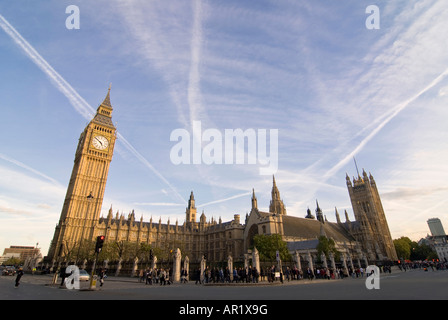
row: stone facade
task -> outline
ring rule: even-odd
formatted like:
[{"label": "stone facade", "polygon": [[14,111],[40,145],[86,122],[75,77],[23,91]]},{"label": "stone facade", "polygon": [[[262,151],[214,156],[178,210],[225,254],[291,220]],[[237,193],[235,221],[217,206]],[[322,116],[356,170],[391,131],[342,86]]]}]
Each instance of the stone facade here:
[{"label": "stone facade", "polygon": [[169,222],[163,224],[159,218],[159,222],[153,222],[152,217],[149,222],[144,222],[142,217],[136,221],[134,212],[131,212],[125,220],[125,216],[117,213],[114,217],[111,208],[106,218],[100,218],[94,232],[95,235],[105,235],[108,241],[124,241],[147,244],[154,248],[160,248],[168,251],[178,248],[182,248],[182,255],[189,257],[190,261],[198,263],[205,253],[210,261],[225,261],[229,255],[234,257],[239,256],[243,248],[243,239],[244,225],[241,224],[239,215],[235,215],[233,220],[229,222],[224,222],[220,219],[217,221],[213,219],[207,222],[205,214],[202,212],[199,222],[190,219],[194,204],[194,196],[191,192],[189,204],[186,210],[186,220],[180,225],[177,220],[173,225]]},{"label": "stone facade", "polygon": [[337,208],[335,212],[337,222],[328,222],[316,201],[315,217],[308,208],[307,215],[303,218],[288,215],[274,177],[269,212],[260,211],[254,189],[251,198],[252,207],[243,224],[238,214],[234,215],[234,219],[228,222],[212,219],[208,221],[203,211],[198,222],[194,194],[191,192],[183,223],[161,222],[137,220],[133,211],[126,216],[118,213],[114,215],[111,207],[106,218],[100,218],[100,214],[109,167],[112,158],[116,134],[111,118],[110,89],[93,119],[87,126],[80,137],[72,173],[60,219],[55,231],[47,259],[48,262],[62,261],[68,253],[82,246],[83,241],[94,241],[98,235],[105,235],[106,242],[117,242],[124,241],[138,244],[142,243],[165,250],[175,250],[181,248],[182,256],[188,256],[190,262],[200,263],[205,255],[208,261],[219,262],[231,261],[236,262],[247,261],[247,255],[253,248],[253,237],[258,234],[280,234],[300,266],[302,261],[308,261],[308,265],[312,265],[312,260],[316,258],[318,238],[322,236],[333,239],[337,249],[344,258],[343,265],[353,259],[369,261],[388,260],[397,260],[389,230],[374,179],[365,175],[353,180],[353,185],[347,175],[347,185],[355,216],[355,221],[351,223],[346,212],[346,222],[341,222]]},{"label": "stone facade", "polygon": [[50,245],[48,256],[52,261],[56,257],[64,256],[81,246],[84,239],[92,239],[96,237],[95,227],[98,222],[101,210],[110,163],[112,159],[116,137],[116,129],[112,122],[112,107],[110,101],[110,88],[104,100],[97,109],[96,114],[81,134],[75,155],[74,164],[59,222],[56,227],[53,239]]},{"label": "stone facade", "polygon": [[349,230],[361,244],[362,249],[368,256],[369,260],[384,260],[386,259],[395,261],[398,260],[397,256],[385,215],[379,194],[377,188],[376,183],[372,175],[367,176],[367,174],[363,169],[363,174],[362,178],[358,173],[358,178],[353,178],[353,184],[347,174],[346,177],[346,182],[354,213],[357,225],[348,224]]}]

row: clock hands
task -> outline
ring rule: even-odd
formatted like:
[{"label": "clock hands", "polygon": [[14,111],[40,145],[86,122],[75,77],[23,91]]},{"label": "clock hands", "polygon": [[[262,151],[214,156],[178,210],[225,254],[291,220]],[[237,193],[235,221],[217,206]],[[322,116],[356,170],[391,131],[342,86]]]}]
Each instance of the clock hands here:
[{"label": "clock hands", "polygon": [[92,143],[96,149],[103,150],[107,148],[109,144],[109,141],[104,137],[99,135],[93,137]]},{"label": "clock hands", "polygon": [[99,138],[97,137],[94,138],[101,144],[102,147],[103,145],[103,144]]}]

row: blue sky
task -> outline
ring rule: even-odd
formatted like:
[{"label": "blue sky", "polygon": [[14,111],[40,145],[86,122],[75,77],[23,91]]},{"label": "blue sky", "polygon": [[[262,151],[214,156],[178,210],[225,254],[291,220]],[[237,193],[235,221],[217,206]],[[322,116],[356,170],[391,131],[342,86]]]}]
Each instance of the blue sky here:
[{"label": "blue sky", "polygon": [[[138,218],[184,223],[187,198],[193,189],[199,213],[203,210],[208,219],[232,220],[234,213],[243,216],[250,210],[250,192],[255,189],[260,210],[268,210],[273,176],[259,174],[260,165],[172,164],[169,152],[176,143],[169,139],[174,129],[191,130],[193,121],[201,121],[202,127],[224,133],[225,129],[278,129],[278,168],[275,178],[289,215],[304,217],[309,206],[314,211],[316,198],[328,219],[335,222],[334,207],[353,215],[345,183],[345,174],[356,175],[353,159],[375,177],[393,238],[404,236],[417,240],[429,233],[426,220],[435,216],[447,224],[448,162],[448,43],[448,4],[442,1],[239,1],[19,1],[0,3],[0,249],[14,245],[39,245],[46,255],[61,210],[72,167],[78,138],[96,108],[104,99],[110,82],[113,116],[119,135],[110,169],[103,206],[103,216],[112,205],[114,213],[127,214],[134,209]],[[380,29],[368,30],[365,25],[367,5],[376,4],[380,11]],[[69,4],[80,8],[80,29],[67,29],[65,23]]]}]

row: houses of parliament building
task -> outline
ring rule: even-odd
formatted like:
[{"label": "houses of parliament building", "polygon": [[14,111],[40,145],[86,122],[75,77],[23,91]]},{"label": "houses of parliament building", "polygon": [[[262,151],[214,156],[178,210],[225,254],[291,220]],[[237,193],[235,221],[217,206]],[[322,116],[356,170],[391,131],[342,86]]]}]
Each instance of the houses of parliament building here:
[{"label": "houses of parliament building", "polygon": [[334,240],[336,248],[347,261],[365,261],[365,264],[380,261],[396,261],[397,257],[375,181],[372,175],[364,171],[352,180],[346,175],[346,182],[355,218],[354,222],[350,221],[345,210],[345,222],[341,220],[339,213],[335,208],[336,222],[328,222],[317,202],[314,215],[309,208],[303,218],[289,215],[281,198],[274,176],[273,181],[269,211],[265,212],[258,210],[258,200],[253,190],[251,200],[251,210],[245,217],[235,214],[233,220],[224,222],[220,219],[207,221],[204,212],[198,217],[194,194],[191,192],[185,214],[185,220],[182,224],[149,220],[145,222],[142,218],[137,220],[133,211],[127,216],[112,213],[112,207],[106,217],[100,217],[105,188],[116,139],[116,129],[112,121],[112,108],[109,89],[107,95],[97,109],[96,114],[81,134],[75,155],[74,164],[60,218],[55,230],[46,261],[52,263],[63,261],[73,246],[80,246],[83,240],[94,242],[97,236],[104,235],[107,242],[125,241],[139,245],[143,243],[155,248],[166,248],[175,243],[181,243],[183,250],[182,255],[188,255],[190,261],[197,262],[206,254],[208,261],[218,262],[227,260],[230,255],[234,261],[242,261],[244,256],[253,245],[254,236],[260,234],[270,235],[279,234],[286,243],[290,251],[305,260],[309,257],[317,258],[317,246],[319,237],[325,236]]}]

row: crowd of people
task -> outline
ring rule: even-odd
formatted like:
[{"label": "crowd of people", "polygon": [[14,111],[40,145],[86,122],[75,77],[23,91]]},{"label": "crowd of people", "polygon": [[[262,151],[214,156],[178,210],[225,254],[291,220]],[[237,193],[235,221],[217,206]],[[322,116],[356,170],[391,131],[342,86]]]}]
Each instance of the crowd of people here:
[{"label": "crowd of people", "polygon": [[207,267],[201,276],[201,270],[199,269],[196,270],[195,275],[196,284],[207,283],[257,283],[259,278],[259,271],[254,267],[250,266],[247,268],[234,268],[231,272],[228,267],[224,268],[217,268],[219,267],[211,268]]},{"label": "crowd of people", "polygon": [[[180,283],[187,283],[189,278],[195,282],[195,284],[222,283],[256,283],[264,281],[272,282],[281,281],[279,282],[305,279],[309,280],[320,279],[342,279],[346,277],[356,278],[365,276],[365,269],[361,267],[352,269],[348,268],[348,274],[341,268],[334,268],[317,267],[312,270],[308,268],[305,270],[299,269],[295,266],[291,268],[289,266],[281,269],[274,265],[270,267],[261,267],[259,271],[254,266],[234,268],[231,272],[228,267],[224,268],[214,267],[213,268],[207,267],[201,275],[201,269],[197,268],[190,276],[183,267],[180,274]],[[140,270],[139,275],[139,282],[151,285],[153,284],[168,285],[172,284],[173,280],[172,270],[168,268],[152,269],[149,268]],[[380,272],[391,272],[390,267],[382,266]]]},{"label": "crowd of people", "polygon": [[[288,281],[305,279],[309,280],[320,279],[342,279],[347,277],[358,278],[368,277],[369,275],[363,267],[348,268],[346,269],[338,268],[316,267],[312,269],[308,267],[305,270],[299,269],[295,266],[291,268],[288,266],[281,269],[274,265],[266,268],[260,267],[260,270],[252,266],[235,268],[231,272],[229,268],[207,267],[202,274],[199,268],[191,275],[191,279],[197,284],[210,283],[256,283],[264,281],[272,282],[279,281],[283,283],[284,280]],[[173,283],[173,276],[171,268],[156,268],[148,268],[139,270],[138,282],[151,285],[155,284],[164,285],[169,285]],[[448,262],[430,261],[413,261],[398,263],[398,268],[403,272],[413,269],[420,269],[426,271],[448,270]],[[190,277],[186,269],[182,268],[180,274],[180,283],[187,283]],[[98,270],[98,278],[100,282],[100,286],[103,286],[106,275],[106,269],[102,268]],[[387,265],[378,266],[379,272],[384,273],[391,273],[391,266]],[[65,266],[60,269],[61,285],[62,287],[67,276]],[[24,274],[22,268],[19,268],[15,283],[16,288],[19,286],[21,278]]]},{"label": "crowd of people", "polygon": [[[168,285],[172,284],[172,271],[170,268],[166,269],[162,268],[158,269],[159,268],[150,268],[146,269],[141,269],[139,273],[139,282],[151,285],[153,284]],[[187,282],[187,276],[183,268],[181,274],[181,282]]]},{"label": "crowd of people", "polygon": [[[187,283],[190,278],[195,284],[228,283],[256,283],[266,281],[270,282],[281,281],[279,282],[305,279],[307,280],[322,279],[341,279],[349,277],[354,278],[360,278],[367,277],[366,269],[362,267],[349,268],[345,269],[338,267],[334,268],[320,267],[300,269],[288,266],[281,269],[278,266],[274,265],[270,267],[260,267],[259,271],[254,266],[242,267],[236,267],[231,270],[227,267],[207,267],[201,274],[201,269],[198,268],[190,275],[183,267],[180,273],[180,283]],[[139,275],[139,282],[149,284],[169,285],[173,283],[173,278],[172,269],[168,268],[152,269],[149,268],[140,270]],[[447,263],[428,263],[424,262],[420,263],[413,262],[412,264],[399,264],[398,267],[403,271],[418,268],[426,270],[430,270],[447,269]],[[380,273],[391,273],[391,266],[379,266]]]},{"label": "crowd of people", "polygon": [[433,259],[432,261],[430,260],[408,261],[401,261],[398,264],[399,269],[404,272],[408,270],[415,269],[420,269],[426,271],[447,270],[448,268],[448,262],[446,261],[441,261]]}]

